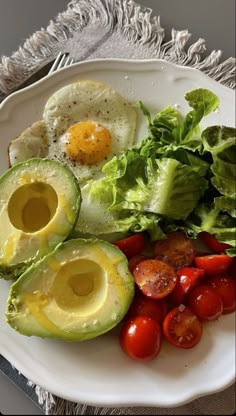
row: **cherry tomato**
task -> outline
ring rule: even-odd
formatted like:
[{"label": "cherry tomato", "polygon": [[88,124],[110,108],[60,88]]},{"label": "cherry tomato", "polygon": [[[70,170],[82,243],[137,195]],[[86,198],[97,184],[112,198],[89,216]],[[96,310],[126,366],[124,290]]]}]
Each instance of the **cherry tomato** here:
[{"label": "cherry tomato", "polygon": [[154,245],[154,254],[156,258],[163,261],[169,263],[173,268],[178,269],[188,266],[192,264],[194,258],[195,252],[194,248],[191,242],[186,236],[183,232],[177,232],[173,232],[168,234],[166,239],[156,241]]},{"label": "cherry tomato", "polygon": [[236,278],[236,258],[234,257],[228,271],[228,273],[232,278]]},{"label": "cherry tomato", "polygon": [[191,290],[202,282],[203,278],[205,274],[204,270],[192,267],[187,267],[181,269],[177,271],[177,281],[175,286],[173,290],[170,295],[170,298],[174,305],[178,306],[179,304],[184,303],[185,303],[186,297]]},{"label": "cherry tomato", "polygon": [[194,260],[197,267],[205,270],[206,274],[218,274],[227,270],[231,264],[233,259],[227,255],[225,254],[215,254],[211,255],[208,255],[196,257],[195,258]]},{"label": "cherry tomato", "polygon": [[222,253],[228,248],[230,248],[230,245],[218,241],[213,235],[209,233],[204,231],[199,234],[200,239],[201,239],[208,248],[212,251],[216,253]]},{"label": "cherry tomato", "polygon": [[137,265],[133,272],[134,279],[136,283],[144,295],[154,299],[159,299],[163,298],[169,294],[173,290],[176,283],[176,274],[173,268],[168,264],[158,260],[151,259],[149,260],[145,260]]},{"label": "cherry tomato", "polygon": [[207,280],[207,284],[210,284],[217,292],[220,296],[222,300],[223,304],[223,314],[231,313],[232,312],[236,310],[236,280],[226,275],[215,275],[217,276],[212,276]]},{"label": "cherry tomato", "polygon": [[140,254],[145,247],[146,242],[145,238],[144,233],[140,233],[134,235],[115,242],[113,244],[117,246],[127,257],[129,259],[133,256]]},{"label": "cherry tomato", "polygon": [[188,303],[189,306],[199,319],[208,321],[215,320],[222,314],[223,310],[223,304],[222,300],[220,296],[214,288],[210,285],[201,285],[197,287],[189,294]]},{"label": "cherry tomato", "polygon": [[144,316],[149,317],[155,320],[160,324],[161,324],[168,310],[168,307],[166,302],[165,299],[155,300],[142,295],[140,295],[134,299],[128,312],[125,318],[132,319],[138,316]]},{"label": "cherry tomato", "polygon": [[138,254],[140,255],[136,255],[130,258],[128,264],[129,269],[132,274],[133,272],[136,267],[140,262],[149,258],[150,257],[144,256],[146,255]]},{"label": "cherry tomato", "polygon": [[179,307],[176,307],[169,312],[166,316],[163,323],[163,333],[167,341],[173,345],[179,348],[188,349],[192,348],[200,341],[202,334],[202,326],[196,315],[189,308],[184,305],[180,305]]},{"label": "cherry tomato", "polygon": [[125,321],[121,330],[119,339],[122,348],[125,353],[131,358],[138,361],[149,361],[153,359],[157,356],[160,351],[161,347],[162,336],[161,329],[160,325],[154,320],[148,317],[139,316],[131,320]]}]

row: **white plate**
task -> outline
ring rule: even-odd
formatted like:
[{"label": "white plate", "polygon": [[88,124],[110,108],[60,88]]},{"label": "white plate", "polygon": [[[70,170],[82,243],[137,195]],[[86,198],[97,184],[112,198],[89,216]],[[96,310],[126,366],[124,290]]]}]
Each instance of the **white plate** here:
[{"label": "white plate", "polygon": [[[132,361],[124,355],[119,346],[116,330],[93,340],[80,343],[68,343],[57,340],[45,340],[34,337],[28,338],[16,333],[4,321],[5,306],[10,282],[0,281],[0,353],[16,367],[19,371],[36,384],[60,397],[77,402],[100,406],[157,406],[168,407],[177,406],[202,396],[219,391],[232,384],[235,378],[235,314],[224,315],[217,321],[205,325],[202,341],[193,350],[179,350],[164,342],[161,352],[155,360],[147,364],[140,364]],[[94,60],[73,65],[54,74],[19,92],[13,94],[3,102],[0,108],[0,174],[7,170],[7,147],[10,140],[35,121],[41,118],[43,107],[49,95],[62,86],[79,79],[94,79],[108,83],[129,99],[133,101],[140,99],[153,111],[160,109],[167,105],[175,105],[184,113],[188,110],[184,98],[186,92],[199,87],[208,88],[218,95],[221,101],[219,110],[203,120],[202,127],[214,124],[235,125],[235,99],[234,92],[211,79],[197,70],[178,66],[159,60],[144,61]],[[146,131],[143,120],[138,129],[139,137]]]}]

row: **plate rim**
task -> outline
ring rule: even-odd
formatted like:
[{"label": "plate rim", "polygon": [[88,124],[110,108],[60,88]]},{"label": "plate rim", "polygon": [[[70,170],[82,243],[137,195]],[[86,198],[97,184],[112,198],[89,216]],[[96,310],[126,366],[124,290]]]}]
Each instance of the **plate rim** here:
[{"label": "plate rim", "polygon": [[67,67],[59,69],[59,70],[47,75],[35,82],[17,91],[10,93],[0,104],[0,115],[5,106],[13,99],[17,98],[38,86],[44,83],[53,78],[58,74],[66,72],[70,72],[70,70],[77,67],[79,68],[87,65],[96,64],[100,65],[105,63],[112,64],[120,63],[123,64],[133,64],[142,66],[143,64],[156,65],[166,65],[173,68],[177,68],[178,71],[189,72],[196,75],[200,76],[211,82],[216,86],[220,86],[222,88],[227,92],[234,92],[234,90],[229,87],[222,84],[211,77],[206,73],[199,69],[194,67],[177,64],[166,60],[158,58],[138,60],[134,59],[114,58],[95,58],[97,59],[92,59],[73,63],[73,64]]}]

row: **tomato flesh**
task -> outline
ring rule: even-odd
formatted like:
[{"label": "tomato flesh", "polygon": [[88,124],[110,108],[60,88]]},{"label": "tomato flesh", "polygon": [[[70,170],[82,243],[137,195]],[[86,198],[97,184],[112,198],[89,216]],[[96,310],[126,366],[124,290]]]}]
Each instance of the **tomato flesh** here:
[{"label": "tomato flesh", "polygon": [[236,280],[226,275],[219,275],[217,276],[211,276],[207,281],[207,283],[211,285],[217,292],[220,296],[222,300],[223,304],[223,314],[231,313],[232,312],[236,310]]},{"label": "tomato flesh", "polygon": [[204,231],[205,232],[201,232],[199,235],[200,238],[209,249],[216,253],[223,253],[226,249],[230,248],[230,245],[225,243],[219,242],[215,237],[215,236],[209,233]]},{"label": "tomato flesh", "polygon": [[129,259],[134,256],[140,254],[145,247],[146,243],[146,241],[144,233],[139,233],[134,235],[115,242],[113,244],[119,248],[126,256]]},{"label": "tomato flesh", "polygon": [[154,247],[154,254],[156,258],[165,262],[169,264],[177,270],[181,268],[186,267],[192,264],[195,254],[195,250],[191,242],[184,233],[180,232],[173,232],[168,234],[166,239],[156,241]]},{"label": "tomato flesh", "polygon": [[223,311],[223,304],[222,300],[220,296],[214,288],[210,285],[200,285],[194,289],[189,295],[188,304],[191,309],[196,315],[199,319],[209,321],[215,320],[220,317]]},{"label": "tomato flesh", "polygon": [[132,319],[138,316],[146,316],[156,321],[160,324],[161,324],[168,310],[168,307],[166,302],[165,299],[155,300],[142,295],[140,295],[134,299],[128,312],[125,318]]},{"label": "tomato flesh", "polygon": [[181,269],[177,271],[177,281],[175,286],[173,290],[170,295],[170,298],[173,304],[177,306],[182,303],[186,303],[185,302],[187,296],[191,291],[195,287],[201,283],[203,279],[205,274],[204,270],[196,268],[191,267],[187,267]]},{"label": "tomato flesh", "polygon": [[200,340],[202,336],[202,326],[199,320],[195,314],[189,308],[184,305],[180,305],[179,307],[176,307],[169,312],[166,316],[163,323],[163,332],[164,336],[168,342],[175,346],[179,348],[188,349],[193,348]]},{"label": "tomato flesh", "polygon": [[165,297],[174,289],[176,282],[176,274],[173,268],[169,264],[157,260],[151,259],[149,260],[145,260],[138,264],[134,270],[133,275],[136,283],[144,295],[151,298],[156,299],[160,299]]},{"label": "tomato flesh", "polygon": [[154,320],[148,317],[137,316],[135,319],[126,321],[124,323],[119,336],[120,344],[123,350],[128,356],[134,360],[141,361],[148,361],[152,360],[157,356],[160,351],[161,347],[162,336],[161,329],[160,325]]},{"label": "tomato flesh", "polygon": [[212,254],[214,255],[210,255],[195,257],[194,261],[197,267],[202,269],[205,270],[205,273],[210,275],[211,274],[219,274],[219,273],[227,271],[227,270],[230,266],[233,260],[233,258],[225,254]]}]

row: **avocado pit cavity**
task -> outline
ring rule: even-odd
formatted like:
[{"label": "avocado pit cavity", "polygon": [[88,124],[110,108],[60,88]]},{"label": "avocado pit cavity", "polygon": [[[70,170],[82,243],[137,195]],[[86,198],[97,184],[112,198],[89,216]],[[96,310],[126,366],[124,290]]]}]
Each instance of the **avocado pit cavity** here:
[{"label": "avocado pit cavity", "polygon": [[68,311],[70,310],[82,315],[95,312],[101,305],[106,297],[107,289],[107,285],[106,274],[100,265],[92,260],[80,258],[69,262],[63,265],[57,273],[53,285],[52,294],[59,308]]},{"label": "avocado pit cavity", "polygon": [[27,233],[34,233],[45,227],[51,220],[55,214],[58,206],[58,199],[57,194],[51,185],[40,182],[36,182],[23,185],[16,189],[13,193],[8,203],[8,215],[10,221],[15,228]]}]

